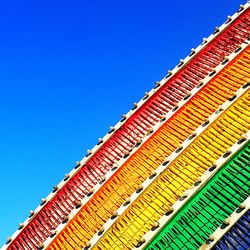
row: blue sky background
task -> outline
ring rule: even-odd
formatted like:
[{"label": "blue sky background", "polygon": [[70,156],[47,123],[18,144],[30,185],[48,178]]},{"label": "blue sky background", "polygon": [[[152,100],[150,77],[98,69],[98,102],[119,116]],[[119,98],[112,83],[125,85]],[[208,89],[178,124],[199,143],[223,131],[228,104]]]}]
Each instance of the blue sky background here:
[{"label": "blue sky background", "polygon": [[17,228],[19,222],[23,222],[29,214],[29,210],[37,208],[42,197],[46,197],[54,186],[74,167],[75,161],[80,160],[85,154],[87,149],[92,148],[96,143],[98,138],[105,135],[109,127],[115,124],[123,114],[132,108],[132,103],[140,100],[144,93],[153,87],[155,81],[159,80],[183,58],[206,37],[212,33],[215,27],[221,25],[228,15],[232,15],[244,1],[212,0],[194,1],[134,0],[107,1],[95,0],[42,0],[31,1],[19,0],[0,1],[0,25],[1,29],[0,50],[0,189],[1,204],[0,209],[0,246],[4,244],[6,237],[12,235]]}]

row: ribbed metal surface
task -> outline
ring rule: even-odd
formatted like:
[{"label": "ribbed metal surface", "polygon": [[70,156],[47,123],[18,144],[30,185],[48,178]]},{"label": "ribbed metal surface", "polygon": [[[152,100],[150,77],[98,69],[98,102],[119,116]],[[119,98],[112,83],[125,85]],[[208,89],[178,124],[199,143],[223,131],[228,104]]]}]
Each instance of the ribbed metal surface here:
[{"label": "ribbed metal surface", "polygon": [[148,250],[169,249],[198,249],[208,238],[223,222],[250,194],[249,184],[250,172],[250,142],[240,152],[229,161],[223,169],[219,171],[207,185],[191,200],[186,204],[182,211],[169,223],[163,229],[153,240],[147,247]]}]

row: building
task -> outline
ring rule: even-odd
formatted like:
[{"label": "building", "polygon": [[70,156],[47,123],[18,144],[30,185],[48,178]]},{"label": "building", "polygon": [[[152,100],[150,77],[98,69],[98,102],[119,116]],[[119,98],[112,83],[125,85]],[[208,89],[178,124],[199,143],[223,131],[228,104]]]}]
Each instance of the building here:
[{"label": "building", "polygon": [[49,194],[35,211],[31,211],[30,216],[19,228],[2,249],[18,250],[27,249],[70,249],[204,249],[208,248],[221,249],[248,249],[250,242],[249,224],[250,192],[249,188],[250,170],[250,39],[250,3],[240,6],[239,11],[218,28],[183,60],[148,92],[140,102],[134,104],[134,108],[127,113],[98,143]]}]

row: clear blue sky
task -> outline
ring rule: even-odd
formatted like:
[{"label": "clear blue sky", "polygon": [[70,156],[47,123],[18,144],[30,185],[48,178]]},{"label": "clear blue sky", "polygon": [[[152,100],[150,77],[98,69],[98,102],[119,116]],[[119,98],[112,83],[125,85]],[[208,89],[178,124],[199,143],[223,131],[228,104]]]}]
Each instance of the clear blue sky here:
[{"label": "clear blue sky", "polygon": [[188,54],[191,48],[196,46],[226,19],[227,15],[232,15],[244,1],[238,0],[231,1],[225,0],[205,0],[201,1],[133,0],[108,1],[100,0],[36,0],[32,1],[18,0],[1,1],[0,12],[1,37],[0,42],[0,163],[1,170],[0,179],[0,246],[4,244],[6,237],[12,235],[17,228],[18,223],[25,220],[29,214],[29,210],[36,208],[42,197],[47,196],[53,185],[57,184],[74,166],[75,161],[80,160],[85,154],[87,149],[92,148],[100,137],[104,136],[110,126],[114,124],[132,107],[132,103],[140,100],[144,93],[153,87],[155,81],[159,80],[183,58]]}]

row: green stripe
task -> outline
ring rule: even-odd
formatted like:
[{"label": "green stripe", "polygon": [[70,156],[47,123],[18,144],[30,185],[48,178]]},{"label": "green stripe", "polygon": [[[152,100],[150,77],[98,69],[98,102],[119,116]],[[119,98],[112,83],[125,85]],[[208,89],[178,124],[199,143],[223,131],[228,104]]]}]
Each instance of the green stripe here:
[{"label": "green stripe", "polygon": [[226,164],[217,172],[214,176],[201,190],[197,195],[190,199],[171,221],[167,223],[161,231],[156,235],[145,249],[151,250],[174,249],[197,249],[207,240],[209,235],[213,233],[223,222],[250,194],[250,187],[249,183],[250,177],[250,141],[249,143],[242,149]]}]

